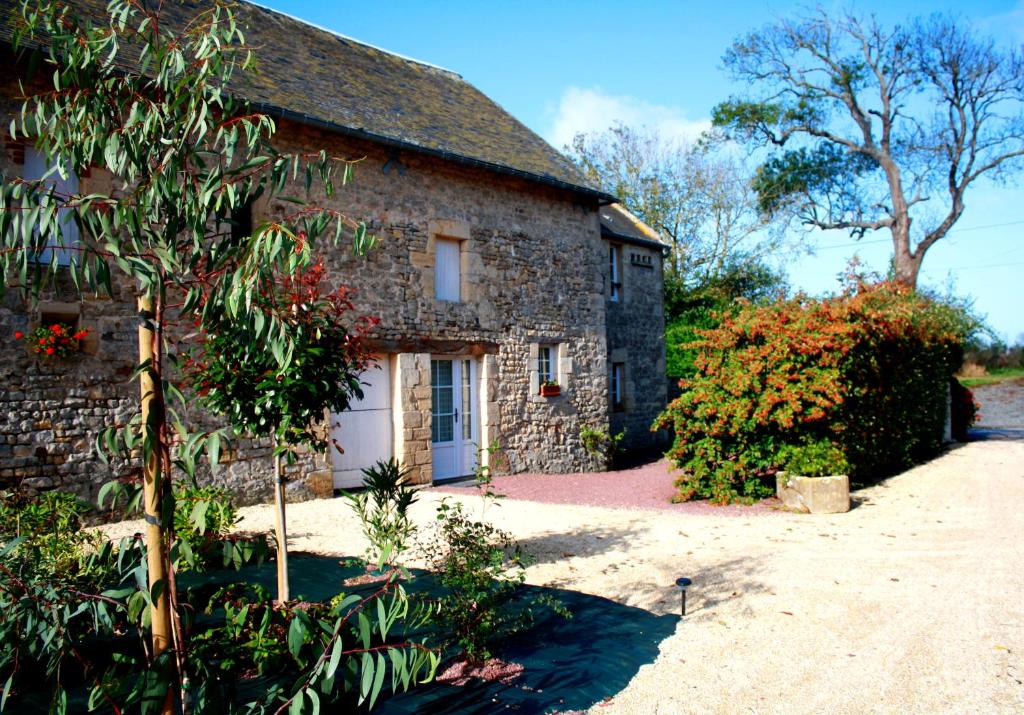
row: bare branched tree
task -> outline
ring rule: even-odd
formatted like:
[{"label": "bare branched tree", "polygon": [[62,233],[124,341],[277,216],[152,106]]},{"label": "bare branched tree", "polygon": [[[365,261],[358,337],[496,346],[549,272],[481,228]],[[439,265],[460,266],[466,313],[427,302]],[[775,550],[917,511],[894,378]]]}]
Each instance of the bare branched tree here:
[{"label": "bare branched tree", "polygon": [[849,13],[837,16],[821,7],[794,20],[781,20],[737,40],[724,57],[727,68],[750,87],[751,95],[728,100],[716,107],[712,122],[729,137],[768,151],[755,181],[761,211],[770,215],[782,215],[819,229],[844,229],[859,238],[869,231],[889,229],[893,240],[895,278],[914,288],[925,253],[947,234],[963,213],[967,189],[982,176],[1001,181],[1020,168],[1024,147],[1024,63],[1020,50],[1000,50],[991,39],[978,37],[962,19],[936,15],[891,28]]},{"label": "bare branched tree", "polygon": [[767,219],[758,210],[757,197],[751,186],[752,173],[736,157],[707,143],[691,143],[666,137],[651,128],[635,128],[619,124],[606,131],[576,136],[568,153],[589,178],[623,201],[626,207],[670,241],[673,249],[666,269],[687,284],[703,283],[744,259],[758,259],[777,247],[779,233],[768,231]]}]

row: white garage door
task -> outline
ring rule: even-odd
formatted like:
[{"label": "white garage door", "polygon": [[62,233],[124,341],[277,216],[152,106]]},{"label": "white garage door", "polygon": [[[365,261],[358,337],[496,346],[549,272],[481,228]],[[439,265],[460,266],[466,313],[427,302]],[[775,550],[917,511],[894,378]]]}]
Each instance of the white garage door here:
[{"label": "white garage door", "polygon": [[361,377],[364,395],[363,399],[353,404],[349,410],[337,415],[332,415],[332,437],[344,450],[343,454],[332,448],[333,482],[334,488],[346,489],[361,486],[363,482],[362,469],[372,466],[379,460],[386,461],[393,455],[393,434],[391,400],[391,385],[389,363],[384,359],[367,370]]}]

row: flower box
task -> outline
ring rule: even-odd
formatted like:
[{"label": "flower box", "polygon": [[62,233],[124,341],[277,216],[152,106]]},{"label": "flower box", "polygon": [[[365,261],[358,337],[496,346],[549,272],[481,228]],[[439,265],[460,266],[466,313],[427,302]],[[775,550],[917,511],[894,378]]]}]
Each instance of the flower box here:
[{"label": "flower box", "polygon": [[540,396],[551,397],[560,395],[561,393],[560,385],[556,384],[540,384]]}]

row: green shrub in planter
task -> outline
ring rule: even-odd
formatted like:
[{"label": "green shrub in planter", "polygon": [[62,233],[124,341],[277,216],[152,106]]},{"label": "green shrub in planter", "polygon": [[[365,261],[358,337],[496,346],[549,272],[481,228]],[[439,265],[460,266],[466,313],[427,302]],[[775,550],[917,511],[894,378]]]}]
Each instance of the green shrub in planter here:
[{"label": "green shrub in planter", "polygon": [[780,465],[787,474],[811,477],[819,477],[844,474],[848,471],[849,465],[842,451],[828,440],[811,441],[801,445],[787,446],[780,450],[779,459]]}]

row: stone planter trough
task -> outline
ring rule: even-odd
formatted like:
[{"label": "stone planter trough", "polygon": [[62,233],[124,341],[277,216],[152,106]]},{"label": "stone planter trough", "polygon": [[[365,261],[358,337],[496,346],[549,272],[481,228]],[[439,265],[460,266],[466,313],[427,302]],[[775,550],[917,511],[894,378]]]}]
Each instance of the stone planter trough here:
[{"label": "stone planter trough", "polygon": [[776,477],[776,489],[778,497],[787,508],[814,514],[843,513],[850,510],[849,480],[847,475],[835,475],[819,477],[810,477],[777,472]]}]

